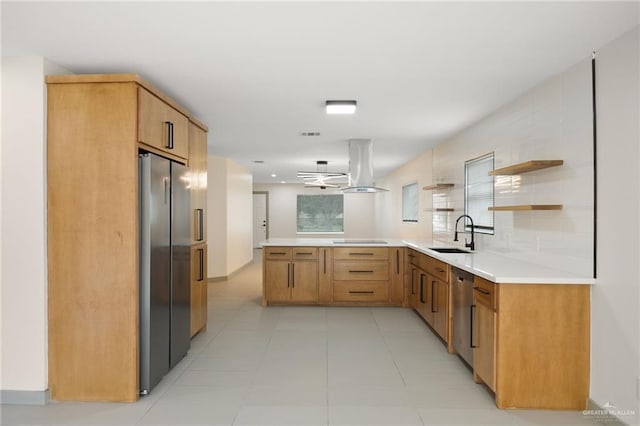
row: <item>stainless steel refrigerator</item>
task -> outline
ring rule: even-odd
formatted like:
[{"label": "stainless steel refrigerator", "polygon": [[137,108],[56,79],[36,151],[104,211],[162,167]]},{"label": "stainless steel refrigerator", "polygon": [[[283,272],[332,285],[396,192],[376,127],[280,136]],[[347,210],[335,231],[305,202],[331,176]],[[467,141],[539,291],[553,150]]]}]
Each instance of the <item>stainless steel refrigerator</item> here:
[{"label": "stainless steel refrigerator", "polygon": [[139,237],[140,309],[140,392],[145,395],[161,380],[163,376],[185,356],[190,345],[190,198],[188,169],[180,164],[148,152],[140,152],[139,157]]}]

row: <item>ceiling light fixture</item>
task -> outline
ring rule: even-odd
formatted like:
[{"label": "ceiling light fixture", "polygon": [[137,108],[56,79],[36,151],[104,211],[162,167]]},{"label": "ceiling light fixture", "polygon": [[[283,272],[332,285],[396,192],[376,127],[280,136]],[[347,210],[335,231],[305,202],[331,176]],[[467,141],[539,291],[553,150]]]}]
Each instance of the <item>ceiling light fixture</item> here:
[{"label": "ceiling light fixture", "polygon": [[356,100],[327,100],[325,104],[327,114],[354,114],[356,110],[357,104]]},{"label": "ceiling light fixture", "polygon": [[309,171],[298,171],[297,177],[304,179],[305,186],[312,186],[324,189],[328,187],[333,188],[339,188],[340,186],[336,183],[330,183],[329,180],[338,179],[345,179],[349,176],[345,173],[337,172],[331,172],[327,171],[328,162],[324,160],[316,161],[317,169],[315,172]]},{"label": "ceiling light fixture", "polygon": [[273,178],[277,177],[277,175],[275,174],[271,174],[272,179]]}]

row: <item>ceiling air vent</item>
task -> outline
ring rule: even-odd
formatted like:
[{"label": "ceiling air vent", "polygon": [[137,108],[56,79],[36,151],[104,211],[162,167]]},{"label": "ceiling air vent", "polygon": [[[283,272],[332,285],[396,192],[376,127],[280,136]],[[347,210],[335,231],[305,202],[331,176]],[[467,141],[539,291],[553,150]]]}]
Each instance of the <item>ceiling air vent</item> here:
[{"label": "ceiling air vent", "polygon": [[310,137],[319,136],[320,136],[320,132],[300,132],[300,136]]}]

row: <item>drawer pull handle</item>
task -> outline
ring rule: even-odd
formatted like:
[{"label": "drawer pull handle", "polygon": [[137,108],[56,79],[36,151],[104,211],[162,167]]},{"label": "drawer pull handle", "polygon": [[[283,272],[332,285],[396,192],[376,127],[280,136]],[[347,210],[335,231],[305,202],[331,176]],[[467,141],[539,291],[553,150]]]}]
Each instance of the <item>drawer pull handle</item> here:
[{"label": "drawer pull handle", "polygon": [[440,268],[435,268],[435,271],[439,273],[444,273],[445,271],[444,269]]},{"label": "drawer pull handle", "polygon": [[349,291],[350,294],[374,294],[374,291]]},{"label": "drawer pull handle", "polygon": [[487,291],[487,290],[480,287],[473,287],[473,289],[483,294],[487,295],[491,295],[491,292]]},{"label": "drawer pull handle", "polygon": [[349,273],[372,273],[375,271],[371,270],[349,270]]},{"label": "drawer pull handle", "polygon": [[366,252],[350,252],[349,255],[356,256],[370,256],[374,255],[374,253]]},{"label": "drawer pull handle", "polygon": [[294,254],[299,255],[311,255],[314,253],[308,252],[297,252]]},{"label": "drawer pull handle", "polygon": [[270,252],[269,255],[286,255],[286,253],[284,252]]}]

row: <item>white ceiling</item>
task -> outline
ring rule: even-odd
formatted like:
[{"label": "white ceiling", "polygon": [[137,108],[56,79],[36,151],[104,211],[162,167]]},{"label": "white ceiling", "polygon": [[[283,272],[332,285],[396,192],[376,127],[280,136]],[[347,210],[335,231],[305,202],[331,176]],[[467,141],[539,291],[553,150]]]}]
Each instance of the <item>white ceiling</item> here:
[{"label": "white ceiling", "polygon": [[[2,2],[2,55],[40,55],[76,73],[138,73],[191,111],[210,127],[209,153],[230,158],[253,171],[255,182],[296,181],[296,170],[315,170],[315,160],[329,160],[329,170],[348,171],[347,139],[370,138],[374,141],[375,176],[380,177],[476,121],[544,79],[567,68],[638,23],[638,3],[590,2],[469,2],[283,2],[175,2],[68,2]],[[326,116],[323,107],[327,99],[357,99],[359,107],[355,116]],[[320,137],[301,137],[302,131],[319,131]],[[251,160],[265,160],[265,164],[254,164]]]}]

